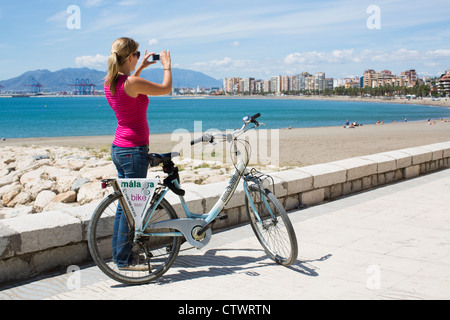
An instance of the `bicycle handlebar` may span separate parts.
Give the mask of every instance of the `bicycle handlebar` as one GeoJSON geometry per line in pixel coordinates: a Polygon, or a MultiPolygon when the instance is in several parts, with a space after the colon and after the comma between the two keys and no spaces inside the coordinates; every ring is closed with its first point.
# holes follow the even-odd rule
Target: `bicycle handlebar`
{"type": "Polygon", "coordinates": [[[200,142],[208,142],[212,143],[213,141],[213,136],[210,134],[204,134],[202,137],[195,139],[191,141],[191,145],[193,145],[200,142]]]}
{"type": "MultiPolygon", "coordinates": [[[[243,119],[244,124],[241,129],[237,130],[236,130],[231,134],[233,135],[240,132],[244,131],[245,127],[250,123],[256,124],[255,125],[255,127],[259,127],[259,122],[255,120],[261,116],[261,115],[262,114],[258,113],[252,116],[245,116],[243,119]]],[[[221,135],[229,140],[230,136],[230,134],[226,135],[222,134],[205,134],[201,137],[193,140],[191,140],[191,145],[193,145],[200,142],[206,142],[213,143],[214,141],[214,136],[217,135],[221,135]]]]}
{"type": "Polygon", "coordinates": [[[256,114],[250,117],[251,118],[251,122],[255,121],[255,120],[261,116],[261,114],[259,113],[256,114]]]}

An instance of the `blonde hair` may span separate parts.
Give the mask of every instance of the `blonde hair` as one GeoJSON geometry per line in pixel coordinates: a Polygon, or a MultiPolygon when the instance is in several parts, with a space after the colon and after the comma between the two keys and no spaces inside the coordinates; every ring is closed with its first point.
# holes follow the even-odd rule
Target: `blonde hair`
{"type": "Polygon", "coordinates": [[[125,65],[126,60],[129,56],[137,51],[139,47],[139,43],[130,38],[123,37],[114,41],[111,47],[111,54],[108,60],[108,73],[106,77],[105,85],[109,85],[111,94],[114,95],[115,93],[117,83],[119,76],[119,66],[125,65]]]}

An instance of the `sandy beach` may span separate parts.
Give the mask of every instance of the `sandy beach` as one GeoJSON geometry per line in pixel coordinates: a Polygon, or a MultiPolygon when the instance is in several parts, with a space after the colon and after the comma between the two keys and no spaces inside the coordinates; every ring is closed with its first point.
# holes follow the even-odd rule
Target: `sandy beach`
{"type": "MultiPolygon", "coordinates": [[[[0,219],[66,208],[101,201],[110,190],[101,190],[100,179],[117,177],[117,173],[110,157],[110,148],[114,136],[92,136],[88,137],[33,138],[0,140],[0,219]]],[[[334,127],[280,129],[274,130],[260,129],[257,136],[249,136],[253,139],[251,165],[266,173],[360,156],[441,142],[450,141],[450,119],[426,121],[389,123],[380,125],[368,124],[354,128],[334,127]]],[[[162,153],[182,150],[182,157],[173,160],[180,169],[181,184],[189,183],[204,184],[228,180],[235,170],[228,155],[228,147],[216,148],[213,152],[198,145],[191,147],[189,142],[195,135],[189,133],[184,136],[168,134],[156,134],[150,136],[150,152],[162,153]]],[[[160,167],[149,169],[148,177],[164,176],[160,167]]]]}
{"type": "MultiPolygon", "coordinates": [[[[100,180],[106,178],[117,178],[117,172],[111,160],[110,150],[114,135],[106,136],[90,136],[10,139],[0,140],[0,219],[12,218],[24,215],[67,208],[101,201],[111,190],[100,189],[100,180]]],[[[251,143],[250,166],[267,173],[361,156],[442,142],[450,141],[450,119],[433,119],[426,121],[404,122],[402,118],[395,121],[382,124],[364,123],[356,128],[346,128],[342,126],[306,128],[289,128],[270,130],[263,127],[249,132],[247,138],[251,143]]],[[[200,137],[201,133],[150,134],[150,153],[180,152],[182,156],[174,159],[175,164],[180,168],[181,183],[206,184],[228,180],[234,171],[229,151],[229,144],[219,144],[215,147],[204,148],[199,144],[191,147],[190,140],[200,137]]],[[[213,99],[277,99],[334,100],[389,103],[428,104],[449,109],[449,100],[445,98],[435,101],[431,99],[416,99],[412,100],[339,97],[296,96],[272,97],[217,97],[213,99]]],[[[161,167],[149,168],[148,177],[164,176],[161,167]]],[[[348,119],[352,122],[359,119],[348,119]]],[[[187,97],[196,99],[201,97],[187,97]]]]}
{"type": "MultiPolygon", "coordinates": [[[[346,129],[340,126],[334,127],[304,128],[283,129],[279,130],[279,165],[284,166],[302,166],[329,162],[359,156],[447,141],[450,141],[450,120],[442,121],[434,119],[435,125],[429,125],[427,121],[409,122],[386,123],[382,125],[366,124],[360,127],[346,129]]],[[[0,141],[0,147],[7,146],[56,146],[99,149],[108,152],[114,136],[92,136],[86,137],[31,138],[11,139],[0,141]]],[[[150,138],[150,152],[170,152],[180,142],[172,140],[172,134],[152,134],[150,138]]]]}
{"type": "Polygon", "coordinates": [[[199,98],[218,99],[275,99],[298,100],[311,100],[334,101],[357,102],[386,103],[404,104],[413,105],[426,105],[450,108],[450,98],[446,97],[436,98],[427,97],[423,98],[421,97],[414,99],[410,99],[398,97],[371,97],[349,96],[344,96],[334,95],[330,96],[310,95],[266,95],[268,96],[256,95],[216,96],[203,96],[190,96],[180,97],[180,99],[195,99],[199,98]]]}

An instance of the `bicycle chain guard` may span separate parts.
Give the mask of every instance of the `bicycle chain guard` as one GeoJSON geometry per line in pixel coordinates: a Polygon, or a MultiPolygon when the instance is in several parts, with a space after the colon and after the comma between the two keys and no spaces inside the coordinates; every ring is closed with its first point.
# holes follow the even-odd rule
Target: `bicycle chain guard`
{"type": "Polygon", "coordinates": [[[204,228],[207,224],[205,220],[201,219],[191,219],[184,218],[180,219],[175,219],[158,222],[148,225],[147,230],[152,229],[165,229],[167,228],[176,230],[182,233],[189,244],[199,249],[205,246],[209,243],[211,239],[212,233],[211,229],[205,230],[205,234],[204,238],[203,235],[199,236],[196,234],[195,230],[200,230],[204,228]],[[193,237],[203,238],[199,241],[193,237]]]}

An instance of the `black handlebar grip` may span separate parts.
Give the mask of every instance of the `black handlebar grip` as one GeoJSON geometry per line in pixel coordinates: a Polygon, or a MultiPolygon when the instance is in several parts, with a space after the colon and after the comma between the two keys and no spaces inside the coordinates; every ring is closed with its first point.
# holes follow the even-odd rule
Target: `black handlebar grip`
{"type": "Polygon", "coordinates": [[[253,120],[254,120],[260,117],[261,115],[262,114],[258,113],[254,115],[250,118],[253,120]]]}
{"type": "Polygon", "coordinates": [[[191,141],[191,145],[194,145],[195,144],[203,141],[203,135],[202,137],[195,139],[191,141]]]}
{"type": "Polygon", "coordinates": [[[191,145],[193,145],[200,142],[213,142],[213,138],[211,134],[206,134],[201,137],[196,139],[195,139],[191,141],[191,145]]]}

